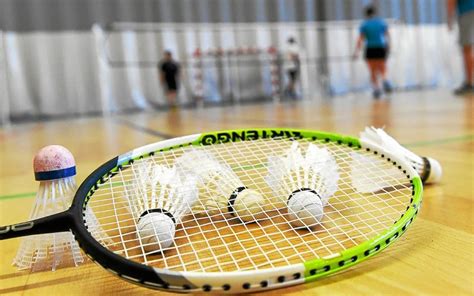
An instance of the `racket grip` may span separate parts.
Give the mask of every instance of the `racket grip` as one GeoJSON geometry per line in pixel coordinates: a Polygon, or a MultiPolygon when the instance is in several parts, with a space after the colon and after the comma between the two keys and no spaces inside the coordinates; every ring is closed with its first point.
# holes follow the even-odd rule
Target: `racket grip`
{"type": "Polygon", "coordinates": [[[0,240],[39,234],[42,234],[59,232],[70,231],[71,219],[70,213],[67,211],[26,222],[10,225],[4,226],[0,226],[0,240]]]}

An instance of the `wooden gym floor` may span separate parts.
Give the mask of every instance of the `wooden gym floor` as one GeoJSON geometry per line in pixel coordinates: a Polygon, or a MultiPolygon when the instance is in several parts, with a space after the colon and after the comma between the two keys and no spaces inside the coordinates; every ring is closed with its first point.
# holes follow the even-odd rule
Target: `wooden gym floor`
{"type": "MultiPolygon", "coordinates": [[[[137,147],[166,138],[199,132],[244,127],[292,127],[329,131],[356,136],[366,125],[385,126],[388,132],[414,152],[438,159],[443,166],[444,174],[441,184],[425,187],[423,206],[419,218],[402,238],[378,256],[334,276],[303,285],[267,292],[266,294],[291,294],[295,295],[340,294],[360,295],[371,294],[442,294],[458,295],[474,293],[474,241],[473,216],[474,127],[473,97],[454,97],[448,90],[403,92],[397,93],[389,100],[374,101],[364,94],[306,103],[257,104],[196,110],[178,110],[167,112],[150,112],[101,118],[88,118],[19,124],[0,130],[0,226],[27,220],[38,184],[33,180],[32,157],[40,147],[51,144],[60,144],[69,148],[76,158],[78,173],[76,177],[78,184],[96,167],[112,157],[137,147]]],[[[76,268],[66,268],[51,272],[30,273],[16,270],[11,263],[21,240],[0,241],[0,294],[47,295],[147,294],[160,293],[124,282],[90,262],[76,268]]]]}

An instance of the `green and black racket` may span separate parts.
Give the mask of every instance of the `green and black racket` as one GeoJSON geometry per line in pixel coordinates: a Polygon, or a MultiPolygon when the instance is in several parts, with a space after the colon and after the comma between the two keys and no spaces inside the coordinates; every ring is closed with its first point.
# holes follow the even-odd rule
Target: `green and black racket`
{"type": "MultiPolygon", "coordinates": [[[[141,147],[112,159],[99,167],[83,182],[76,194],[71,208],[65,212],[32,221],[0,228],[0,239],[71,230],[85,253],[102,267],[125,280],[151,288],[177,292],[237,292],[258,291],[305,283],[355,265],[381,252],[404,233],[417,214],[422,200],[422,182],[413,168],[402,160],[381,149],[354,138],[330,133],[306,130],[277,129],[241,129],[191,135],[168,140],[141,147]],[[129,185],[137,182],[137,170],[143,162],[170,167],[178,157],[191,150],[201,150],[212,153],[218,161],[226,164],[240,179],[245,186],[257,191],[266,199],[264,218],[252,223],[244,223],[230,214],[217,218],[205,213],[193,213],[186,211],[177,224],[173,245],[159,253],[146,252],[137,236],[136,220],[131,213],[128,192],[129,185]],[[284,154],[295,140],[303,148],[311,144],[328,150],[335,160],[338,172],[338,189],[328,200],[321,223],[312,228],[294,229],[281,198],[275,196],[265,180],[268,157],[284,154]],[[89,207],[95,214],[98,222],[112,240],[105,242],[95,237],[87,230],[91,223],[85,213],[89,207]]],[[[199,195],[205,195],[216,191],[200,188],[199,195]]]]}

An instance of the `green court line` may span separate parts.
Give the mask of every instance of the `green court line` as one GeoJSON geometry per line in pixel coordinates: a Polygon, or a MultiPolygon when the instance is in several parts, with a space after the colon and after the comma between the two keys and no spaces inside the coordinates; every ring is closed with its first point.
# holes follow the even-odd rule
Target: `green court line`
{"type": "Polygon", "coordinates": [[[13,199],[26,198],[30,198],[35,196],[36,194],[36,192],[27,192],[29,193],[25,193],[13,194],[0,196],[0,201],[3,200],[13,199]]]}
{"type": "Polygon", "coordinates": [[[445,144],[459,142],[466,142],[473,141],[474,139],[474,134],[469,134],[471,135],[467,135],[449,138],[441,139],[426,141],[421,141],[410,143],[403,144],[403,146],[408,147],[416,147],[431,146],[445,144]]]}
{"type": "MultiPolygon", "coordinates": [[[[26,193],[23,193],[7,195],[0,196],[0,201],[12,199],[29,198],[31,198],[36,196],[36,192],[30,192],[26,193]]],[[[115,187],[123,185],[123,182],[112,182],[112,187],[115,187]]]]}
{"type": "MultiPolygon", "coordinates": [[[[417,147],[430,146],[446,144],[458,142],[468,142],[474,140],[474,134],[469,134],[471,135],[467,135],[442,139],[433,140],[429,141],[422,141],[410,143],[402,144],[406,147],[417,147]]],[[[12,199],[31,198],[35,196],[37,192],[30,192],[28,193],[24,193],[5,195],[0,195],[0,201],[12,199]]],[[[261,164],[257,166],[245,166],[238,169],[240,170],[248,169],[253,168],[261,167],[265,166],[261,164]]],[[[122,182],[113,182],[111,186],[118,186],[122,185],[122,182]]]]}

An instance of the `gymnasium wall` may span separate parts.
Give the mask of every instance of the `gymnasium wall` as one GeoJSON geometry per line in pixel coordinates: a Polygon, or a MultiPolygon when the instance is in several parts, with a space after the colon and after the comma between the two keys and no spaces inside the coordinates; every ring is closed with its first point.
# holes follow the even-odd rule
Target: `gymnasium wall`
{"type": "Polygon", "coordinates": [[[0,5],[0,30],[13,31],[88,31],[94,23],[127,22],[204,23],[244,23],[267,22],[307,22],[362,19],[363,15],[363,7],[369,3],[374,3],[379,9],[380,15],[385,18],[399,19],[407,23],[442,23],[445,18],[445,0],[378,0],[372,1],[362,0],[213,0],[42,0],[1,0],[0,5]]]}
{"type": "MultiPolygon", "coordinates": [[[[296,35],[307,59],[302,93],[311,99],[316,94],[340,94],[368,89],[367,71],[362,61],[352,62],[349,57],[354,45],[358,22],[362,17],[362,7],[369,1],[317,0],[174,0],[79,0],[2,0],[0,5],[0,78],[1,122],[24,117],[54,116],[109,112],[149,107],[148,102],[164,103],[154,66],[117,67],[104,60],[101,31],[107,33],[110,22],[161,23],[168,30],[152,33],[156,50],[153,54],[160,56],[162,49],[172,48],[181,62],[188,63],[195,48],[229,47],[241,45],[253,45],[263,48],[273,45],[282,48],[288,35],[296,35]],[[234,36],[246,26],[257,37],[227,38],[212,35],[216,29],[221,30],[223,23],[234,36]]],[[[444,0],[385,0],[376,2],[382,16],[398,21],[392,27],[394,46],[390,62],[391,76],[396,86],[402,89],[421,87],[451,87],[463,79],[455,32],[448,32],[445,23],[444,0]]],[[[121,32],[120,44],[113,44],[112,49],[124,51],[130,56],[137,52],[139,34],[132,32],[121,32]]],[[[179,96],[183,102],[189,101],[191,89],[187,86],[179,96]]],[[[262,83],[270,84],[270,80],[265,78],[266,69],[262,68],[262,83]]],[[[269,85],[262,87],[268,91],[269,85]]]]}

